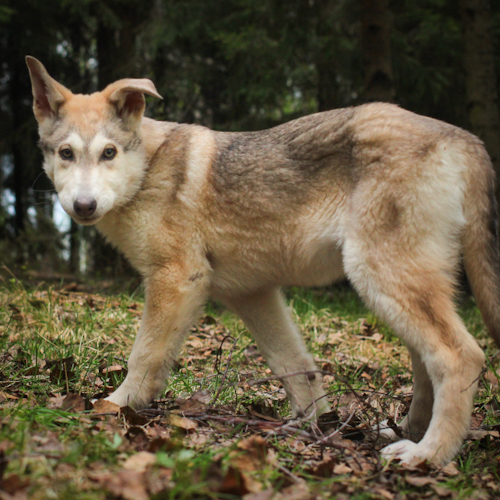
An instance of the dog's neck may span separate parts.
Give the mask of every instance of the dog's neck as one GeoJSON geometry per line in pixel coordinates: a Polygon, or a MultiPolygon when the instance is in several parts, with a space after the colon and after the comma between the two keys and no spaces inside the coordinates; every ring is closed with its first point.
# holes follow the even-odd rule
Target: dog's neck
{"type": "Polygon", "coordinates": [[[143,116],[141,130],[141,135],[142,143],[146,156],[146,165],[148,165],[158,149],[163,143],[170,130],[172,130],[177,124],[174,122],[169,122],[157,121],[143,116]]]}

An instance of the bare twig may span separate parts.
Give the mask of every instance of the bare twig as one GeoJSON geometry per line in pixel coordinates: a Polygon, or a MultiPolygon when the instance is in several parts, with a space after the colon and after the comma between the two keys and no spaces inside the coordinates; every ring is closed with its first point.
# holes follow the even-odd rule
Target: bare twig
{"type": "Polygon", "coordinates": [[[305,482],[299,478],[290,471],[283,466],[278,464],[277,468],[286,475],[290,478],[293,483],[298,484],[305,482]]]}
{"type": "Polygon", "coordinates": [[[275,380],[280,380],[282,379],[300,375],[305,375],[318,373],[323,374],[332,374],[326,371],[317,369],[318,370],[309,370],[301,371],[280,375],[269,376],[269,377],[258,379],[248,381],[248,385],[251,386],[260,384],[275,380]]]}
{"type": "MultiPolygon", "coordinates": [[[[214,397],[207,408],[212,409],[214,405],[218,399],[223,389],[225,381],[226,381],[232,356],[237,343],[237,339],[229,335],[222,340],[221,345],[219,349],[220,353],[222,353],[222,347],[226,339],[233,339],[233,344],[229,353],[225,371],[220,382],[218,389],[214,397]]],[[[217,367],[217,357],[216,360],[216,370],[220,373],[217,367]]]]}
{"type": "Polygon", "coordinates": [[[316,442],[309,445],[308,445],[306,449],[308,449],[315,445],[317,445],[328,442],[329,439],[338,434],[348,425],[354,416],[356,411],[357,410],[353,410],[346,421],[337,429],[335,430],[331,433],[325,436],[316,442]]]}

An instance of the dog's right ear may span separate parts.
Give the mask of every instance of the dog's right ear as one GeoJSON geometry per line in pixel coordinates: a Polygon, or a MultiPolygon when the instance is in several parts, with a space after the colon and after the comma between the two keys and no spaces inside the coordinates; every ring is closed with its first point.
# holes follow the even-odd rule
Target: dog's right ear
{"type": "Polygon", "coordinates": [[[58,111],[63,103],[72,96],[71,91],[53,79],[48,73],[42,63],[35,58],[30,56],[26,56],[26,63],[29,70],[32,86],[32,90],[34,99],[33,108],[36,119],[41,124],[47,119],[53,119],[57,117],[58,111]]]}

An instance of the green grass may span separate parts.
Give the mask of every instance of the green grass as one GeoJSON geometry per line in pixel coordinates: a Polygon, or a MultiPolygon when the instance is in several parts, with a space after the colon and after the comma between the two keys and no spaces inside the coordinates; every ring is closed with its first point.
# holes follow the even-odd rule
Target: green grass
{"type": "MultiPolygon", "coordinates": [[[[271,375],[242,322],[216,304],[208,304],[205,318],[196,324],[164,394],[155,402],[156,413],[143,415],[140,423],[125,414],[101,415],[91,411],[65,412],[62,400],[68,393],[79,394],[90,408],[90,400],[103,397],[116,388],[126,375],[126,361],[139,325],[144,302],[140,294],[128,295],[67,292],[41,284],[26,290],[18,280],[0,282],[0,493],[4,489],[12,498],[59,499],[152,498],[159,499],[236,498],[262,490],[277,498],[317,496],[328,498],[437,498],[449,489],[454,498],[493,498],[498,494],[500,439],[493,436],[465,443],[455,462],[459,473],[451,476],[436,470],[406,471],[394,463],[386,467],[379,462],[371,426],[377,421],[389,417],[399,420],[406,413],[411,397],[411,375],[407,351],[390,330],[363,305],[352,290],[345,286],[324,290],[291,289],[286,292],[295,317],[318,364],[326,372],[325,381],[330,400],[342,422],[354,414],[337,447],[316,445],[307,438],[322,436],[306,422],[285,433],[277,420],[289,417],[289,405],[278,381],[272,380],[255,386],[248,382],[271,375]],[[197,429],[186,429],[172,418],[184,412],[197,429]],[[131,465],[131,456],[150,460],[146,465],[131,465]],[[419,486],[414,477],[429,478],[430,483],[419,486]],[[209,403],[218,419],[207,419],[209,403]],[[195,393],[204,403],[189,398],[195,393]],[[112,374],[106,374],[106,367],[114,367],[112,374]]],[[[475,422],[485,426],[500,425],[498,374],[491,365],[482,377],[475,407],[475,422]]],[[[496,350],[486,334],[473,298],[460,303],[460,311],[469,330],[491,356],[496,350]]]]}

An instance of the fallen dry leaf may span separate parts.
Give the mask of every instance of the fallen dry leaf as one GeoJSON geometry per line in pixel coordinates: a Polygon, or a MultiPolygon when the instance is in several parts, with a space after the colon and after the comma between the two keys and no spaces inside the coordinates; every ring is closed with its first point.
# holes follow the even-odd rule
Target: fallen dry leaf
{"type": "Polygon", "coordinates": [[[57,409],[61,408],[65,398],[65,396],[54,396],[49,398],[49,401],[47,405],[47,408],[52,409],[57,409]]]}
{"type": "Polygon", "coordinates": [[[124,469],[131,470],[137,472],[144,472],[147,468],[147,467],[156,463],[156,455],[152,453],[145,451],[141,451],[131,456],[125,461],[123,465],[124,469]]]}
{"type": "Polygon", "coordinates": [[[151,442],[144,430],[144,428],[139,426],[130,426],[127,431],[125,435],[131,445],[135,451],[150,451],[151,442]]]}
{"type": "Polygon", "coordinates": [[[124,417],[128,424],[134,426],[142,426],[147,424],[150,420],[150,419],[139,413],[129,406],[125,406],[120,408],[120,412],[124,417]]]}
{"type": "Polygon", "coordinates": [[[334,468],[337,464],[337,460],[330,456],[326,456],[322,462],[312,468],[307,472],[315,476],[325,478],[330,478],[334,472],[334,468]]]}
{"type": "Polygon", "coordinates": [[[302,482],[299,484],[295,484],[287,487],[280,491],[273,499],[280,500],[311,500],[316,497],[312,495],[306,483],[302,482]]]}
{"type": "Polygon", "coordinates": [[[86,401],[82,396],[78,394],[68,393],[62,402],[61,406],[61,410],[75,413],[85,411],[87,405],[86,401]]]}
{"type": "Polygon", "coordinates": [[[93,403],[93,408],[95,412],[100,413],[107,413],[114,412],[119,413],[121,408],[117,405],[111,402],[104,399],[100,399],[93,403]]]}
{"type": "Polygon", "coordinates": [[[242,483],[242,488],[246,490],[246,493],[253,493],[260,492],[263,487],[261,483],[257,481],[253,474],[254,472],[262,470],[269,461],[269,455],[266,441],[261,436],[255,435],[242,440],[237,443],[237,449],[230,453],[230,460],[232,473],[236,475],[242,483]]]}
{"type": "Polygon", "coordinates": [[[334,474],[340,475],[344,474],[348,474],[352,473],[352,469],[348,466],[345,464],[341,463],[334,466],[333,470],[334,474]]]}
{"type": "Polygon", "coordinates": [[[490,384],[492,387],[493,388],[498,388],[499,386],[499,382],[496,374],[490,370],[488,370],[483,376],[490,384]]]}
{"type": "Polygon", "coordinates": [[[374,490],[377,494],[378,494],[384,498],[385,498],[388,500],[392,500],[395,498],[395,494],[381,487],[374,488],[374,490]]]}
{"type": "Polygon", "coordinates": [[[200,448],[201,448],[207,443],[210,438],[210,436],[206,434],[200,432],[196,432],[196,433],[189,434],[186,438],[188,442],[189,447],[200,448]]]}
{"type": "Polygon", "coordinates": [[[431,486],[439,497],[448,497],[452,495],[452,491],[445,487],[435,484],[436,485],[431,485],[431,486]]]}
{"type": "Polygon", "coordinates": [[[241,471],[235,468],[230,466],[220,485],[217,490],[220,493],[231,495],[243,496],[253,491],[248,488],[247,482],[241,471]]]}
{"type": "Polygon", "coordinates": [[[467,434],[466,440],[480,440],[486,437],[486,436],[490,436],[494,438],[499,438],[500,436],[500,432],[495,430],[487,430],[475,429],[471,429],[467,434]]]}
{"type": "Polygon", "coordinates": [[[245,472],[251,471],[252,472],[260,470],[263,468],[267,461],[268,450],[266,441],[260,436],[256,435],[242,440],[237,443],[237,447],[238,449],[231,453],[231,461],[232,465],[245,472]]]}
{"type": "Polygon", "coordinates": [[[440,470],[443,472],[443,473],[449,476],[455,476],[459,474],[461,474],[460,473],[456,466],[455,462],[452,461],[440,470]]]}
{"type": "Polygon", "coordinates": [[[405,477],[405,481],[412,486],[421,487],[429,485],[433,485],[437,483],[436,479],[433,478],[428,476],[423,477],[406,475],[405,477]]]}
{"type": "Polygon", "coordinates": [[[194,420],[171,413],[167,418],[169,424],[176,427],[183,429],[187,431],[191,431],[197,428],[197,424],[194,420]]]}
{"type": "Polygon", "coordinates": [[[149,496],[147,490],[145,474],[130,470],[122,470],[115,474],[107,474],[100,477],[100,482],[103,487],[110,492],[118,497],[122,497],[126,500],[148,500],[149,496]]]}
{"type": "Polygon", "coordinates": [[[19,399],[18,397],[11,394],[7,393],[3,391],[0,391],[0,403],[6,400],[7,399],[13,400],[17,400],[19,399]]]}
{"type": "Polygon", "coordinates": [[[187,399],[178,398],[175,403],[179,405],[179,410],[182,412],[194,412],[198,411],[203,412],[205,411],[212,398],[207,391],[198,391],[193,394],[187,399]]]}
{"type": "Polygon", "coordinates": [[[267,489],[259,492],[253,493],[249,493],[243,496],[243,500],[270,500],[274,498],[275,492],[273,488],[269,488],[267,489]]]}
{"type": "Polygon", "coordinates": [[[9,496],[6,498],[10,498],[10,495],[14,496],[19,492],[25,489],[29,486],[29,480],[26,478],[22,478],[16,474],[11,474],[3,479],[0,484],[0,490],[5,491],[9,496]]]}

